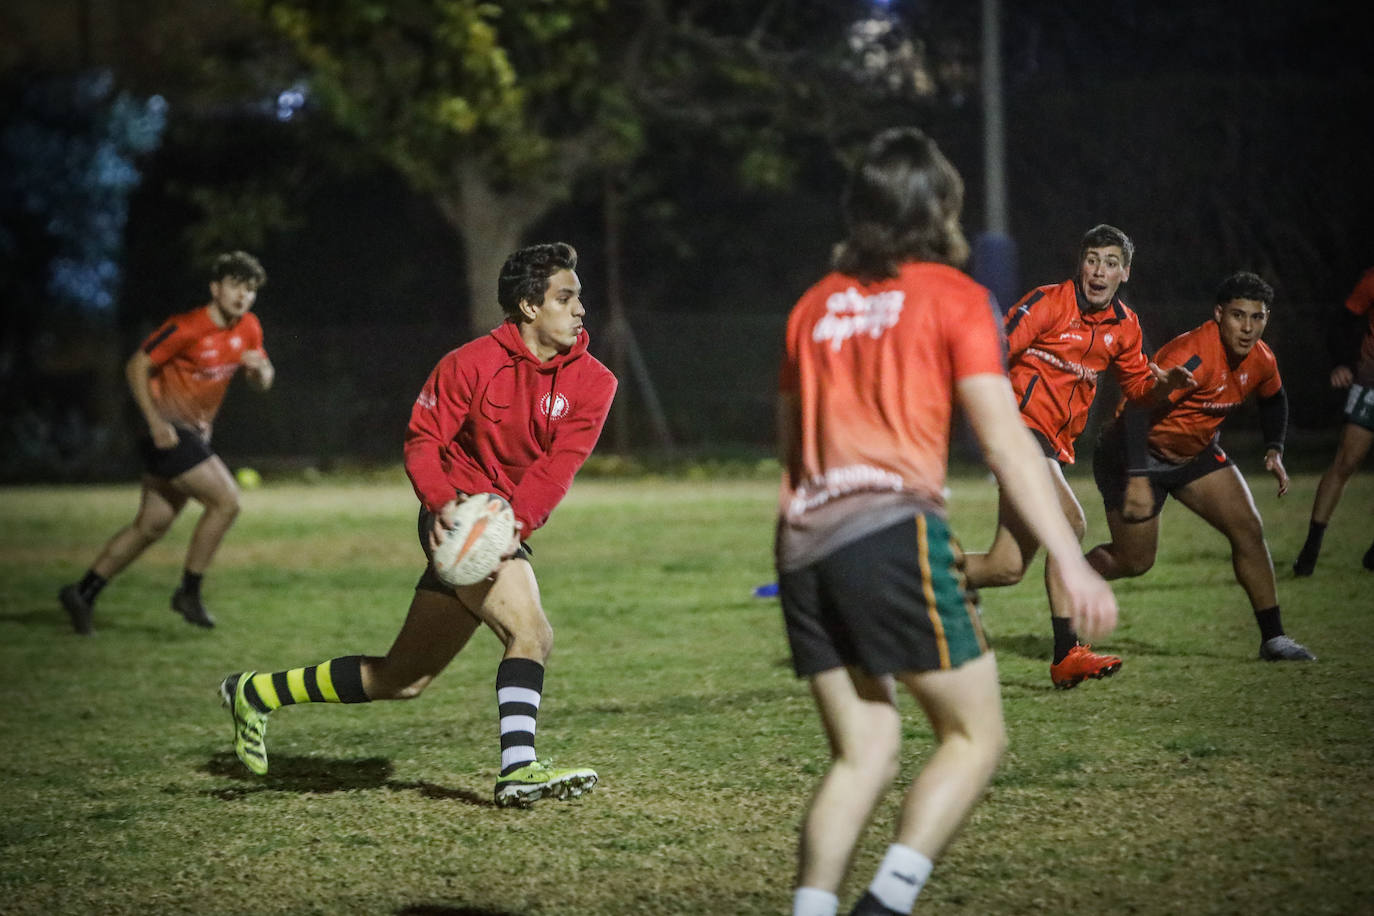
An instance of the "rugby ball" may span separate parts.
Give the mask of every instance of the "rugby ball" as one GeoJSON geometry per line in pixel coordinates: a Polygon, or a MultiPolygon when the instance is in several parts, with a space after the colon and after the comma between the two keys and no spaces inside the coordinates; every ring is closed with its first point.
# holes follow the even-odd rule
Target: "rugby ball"
{"type": "Polygon", "coordinates": [[[499,495],[491,493],[472,494],[458,506],[455,523],[432,554],[432,564],[438,578],[451,588],[471,585],[489,576],[501,562],[501,556],[508,546],[515,531],[515,518],[510,504],[499,495]]]}

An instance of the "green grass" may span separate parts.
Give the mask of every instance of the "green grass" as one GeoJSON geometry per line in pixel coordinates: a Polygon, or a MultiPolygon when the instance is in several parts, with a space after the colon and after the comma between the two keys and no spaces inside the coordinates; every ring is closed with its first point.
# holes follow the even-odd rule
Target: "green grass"
{"type": "MultiPolygon", "coordinates": [[[[271,718],[269,777],[253,778],[233,758],[229,720],[213,693],[227,671],[295,666],[349,653],[382,653],[400,624],[418,570],[413,498],[398,471],[390,482],[269,484],[251,493],[205,587],[220,628],[195,631],[167,609],[192,520],[189,516],[101,596],[93,640],[74,637],[54,597],[133,511],[133,486],[0,490],[0,911],[11,913],[753,914],[788,911],[797,821],[827,758],[809,694],[791,675],[776,602],[751,598],[752,586],[769,581],[774,480],[583,480],[534,542],[536,566],[556,635],[540,729],[540,752],[564,764],[597,766],[604,781],[589,798],[514,812],[490,804],[498,757],[493,680],[500,644],[484,631],[417,702],[287,709],[271,718]]],[[[997,648],[1012,747],[988,795],[921,895],[922,913],[1344,914],[1369,912],[1374,895],[1374,576],[1358,566],[1369,540],[1374,478],[1354,480],[1332,526],[1317,577],[1296,582],[1286,570],[1304,535],[1315,478],[1301,475],[1282,501],[1264,477],[1253,480],[1276,561],[1287,629],[1322,658],[1315,666],[1256,662],[1258,635],[1221,538],[1175,503],[1166,507],[1158,566],[1145,577],[1118,585],[1124,623],[1104,646],[1126,658],[1119,676],[1060,693],[1048,683],[1049,632],[1038,563],[1021,586],[983,594],[985,617],[997,648]]],[[[996,493],[979,474],[953,481],[954,526],[970,548],[991,537],[996,493]]],[[[842,902],[852,901],[883,854],[899,794],[892,791],[864,840],[842,902]]],[[[908,699],[902,782],[930,752],[930,730],[908,699]]],[[[1089,512],[1089,545],[1106,530],[1086,476],[1072,478],[1089,512]]]]}

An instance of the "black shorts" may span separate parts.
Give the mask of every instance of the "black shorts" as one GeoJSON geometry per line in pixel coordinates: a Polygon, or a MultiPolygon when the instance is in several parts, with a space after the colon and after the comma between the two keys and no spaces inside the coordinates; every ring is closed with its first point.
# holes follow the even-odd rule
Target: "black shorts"
{"type": "MultiPolygon", "coordinates": [[[[1211,473],[1234,464],[1214,439],[1202,452],[1187,462],[1177,465],[1169,465],[1151,457],[1147,476],[1151,486],[1153,504],[1149,519],[1159,515],[1168,496],[1185,486],[1211,473]]],[[[1126,454],[1124,440],[1118,427],[1114,425],[1105,430],[1093,457],[1093,473],[1097,488],[1102,496],[1105,510],[1120,511],[1123,507],[1127,479],[1126,454]]]]}
{"type": "Polygon", "coordinates": [[[154,476],[169,479],[177,477],[215,455],[208,441],[197,431],[179,424],[173,424],[178,434],[178,442],[169,449],[160,449],[156,447],[150,435],[145,433],[139,440],[138,445],[145,471],[154,476]]]}
{"type": "Polygon", "coordinates": [[[941,517],[926,512],[873,533],[840,548],[812,564],[779,574],[779,592],[796,675],[805,678],[841,666],[858,666],[871,676],[955,668],[989,651],[976,592],[968,587],[963,569],[963,554],[941,517]]]}
{"type": "MultiPolygon", "coordinates": [[[[426,568],[414,588],[437,592],[456,598],[456,591],[441,581],[433,570],[431,550],[429,543],[429,534],[432,529],[434,514],[421,505],[417,522],[417,530],[419,541],[426,558],[426,568]]],[[[532,557],[532,549],[523,542],[514,557],[530,561],[532,557]]]]}
{"type": "Polygon", "coordinates": [[[1036,443],[1046,458],[1057,461],[1063,467],[1065,462],[1058,460],[1059,449],[1047,436],[1038,430],[1028,427],[1028,429],[1036,443]]]}

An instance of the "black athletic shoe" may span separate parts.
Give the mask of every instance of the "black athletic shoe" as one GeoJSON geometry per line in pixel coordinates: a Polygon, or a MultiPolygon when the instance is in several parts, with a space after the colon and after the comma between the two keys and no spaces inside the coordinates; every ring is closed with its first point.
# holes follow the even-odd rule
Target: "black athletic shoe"
{"type": "Polygon", "coordinates": [[[178,589],[171,598],[171,609],[182,615],[187,622],[204,628],[213,628],[216,624],[198,597],[190,595],[178,589]]]}
{"type": "Polygon", "coordinates": [[[874,897],[870,892],[866,891],[862,897],[857,901],[854,907],[850,912],[850,916],[905,916],[898,911],[888,907],[874,897]]]}
{"type": "Polygon", "coordinates": [[[83,596],[78,584],[69,584],[61,589],[59,593],[59,599],[66,610],[76,633],[85,636],[93,635],[93,607],[83,596]]]}
{"type": "Polygon", "coordinates": [[[1374,571],[1374,543],[1370,547],[1364,555],[1362,559],[1362,564],[1365,569],[1370,571],[1374,571]]]}
{"type": "Polygon", "coordinates": [[[1315,554],[1310,555],[1304,550],[1293,563],[1292,568],[1295,577],[1308,577],[1314,574],[1317,557],[1315,554]]]}

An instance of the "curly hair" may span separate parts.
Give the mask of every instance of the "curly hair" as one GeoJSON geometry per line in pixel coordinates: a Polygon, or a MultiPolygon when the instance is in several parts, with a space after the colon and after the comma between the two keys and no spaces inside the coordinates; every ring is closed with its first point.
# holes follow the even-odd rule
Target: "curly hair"
{"type": "Polygon", "coordinates": [[[1259,276],[1251,272],[1239,271],[1226,278],[1220,285],[1216,293],[1215,304],[1220,305],[1239,299],[1259,301],[1268,309],[1272,306],[1274,295],[1273,287],[1259,276]]]}
{"type": "Polygon", "coordinates": [[[256,289],[263,287],[267,281],[267,275],[261,264],[253,255],[241,250],[237,250],[220,254],[214,260],[210,278],[217,283],[227,277],[249,285],[256,289]]]}
{"type": "Polygon", "coordinates": [[[510,255],[504,263],[499,277],[497,295],[498,303],[508,318],[518,321],[522,319],[520,302],[542,303],[550,277],[561,270],[575,270],[578,258],[576,250],[567,243],[558,242],[531,245],[520,249],[510,255]]]}

